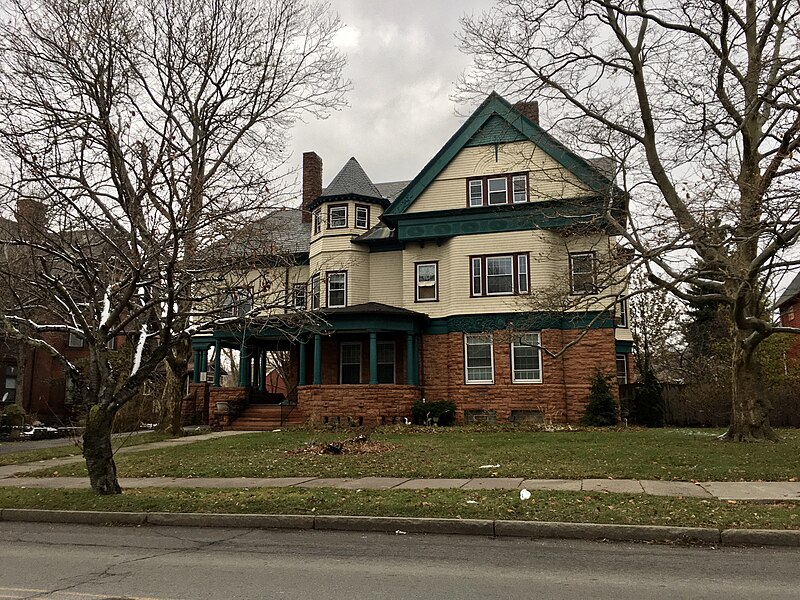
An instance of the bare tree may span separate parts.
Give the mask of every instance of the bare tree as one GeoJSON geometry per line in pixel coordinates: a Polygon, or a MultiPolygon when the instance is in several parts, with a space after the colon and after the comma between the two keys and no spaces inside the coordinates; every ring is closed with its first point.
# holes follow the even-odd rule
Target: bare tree
{"type": "Polygon", "coordinates": [[[797,200],[800,134],[800,64],[799,5],[785,0],[700,1],[689,3],[673,0],[656,3],[628,0],[499,0],[489,14],[463,18],[462,48],[475,59],[474,68],[461,79],[461,93],[465,98],[492,87],[505,94],[522,95],[548,101],[559,138],[614,158],[622,167],[618,177],[633,200],[629,227],[625,227],[609,212],[607,219],[647,265],[649,279],[684,301],[717,300],[728,306],[734,325],[734,349],[731,368],[733,418],[725,438],[744,441],[776,439],[769,423],[769,404],[758,391],[756,348],[775,332],[800,333],[797,329],[775,325],[763,312],[765,289],[777,276],[798,263],[790,251],[800,237],[800,204],[797,200]],[[692,289],[704,289],[702,297],[692,293],[692,289]]]}
{"type": "Polygon", "coordinates": [[[250,270],[273,246],[262,235],[258,255],[244,256],[242,235],[233,235],[281,200],[280,183],[272,174],[287,125],[305,112],[322,114],[341,103],[345,86],[340,77],[343,61],[331,43],[339,21],[328,15],[326,6],[294,0],[154,0],[144,3],[121,0],[46,0],[35,3],[12,0],[10,20],[0,26],[0,75],[5,93],[0,101],[0,155],[7,160],[7,173],[2,182],[2,213],[16,211],[18,229],[0,241],[23,258],[25,268],[1,269],[15,301],[3,309],[2,325],[6,335],[53,354],[63,365],[76,400],[87,409],[84,451],[93,491],[119,493],[109,434],[115,414],[166,359],[174,377],[181,376],[191,334],[222,319],[219,284],[250,270]],[[53,336],[71,334],[82,340],[89,352],[88,367],[82,370],[52,343],[53,336]],[[128,361],[109,361],[113,339],[126,338],[128,361]]]}

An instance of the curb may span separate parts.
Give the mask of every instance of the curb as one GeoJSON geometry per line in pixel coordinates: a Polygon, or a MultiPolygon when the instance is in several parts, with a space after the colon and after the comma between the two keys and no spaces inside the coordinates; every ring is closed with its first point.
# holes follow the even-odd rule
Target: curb
{"type": "Polygon", "coordinates": [[[145,513],[98,511],[66,511],[31,509],[0,509],[0,521],[96,525],[204,527],[372,532],[396,534],[409,533],[543,539],[605,540],[627,542],[675,543],[736,546],[800,547],[800,530],[757,530],[633,525],[468,519],[311,515],[221,514],[193,513],[145,513]]]}

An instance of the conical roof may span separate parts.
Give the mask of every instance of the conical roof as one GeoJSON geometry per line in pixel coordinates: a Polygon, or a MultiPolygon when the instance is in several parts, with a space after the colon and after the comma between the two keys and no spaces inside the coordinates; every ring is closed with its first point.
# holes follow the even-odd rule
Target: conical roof
{"type": "Polygon", "coordinates": [[[351,157],[329,185],[324,189],[320,198],[338,197],[354,195],[369,198],[382,199],[383,197],[355,158],[351,157]]]}

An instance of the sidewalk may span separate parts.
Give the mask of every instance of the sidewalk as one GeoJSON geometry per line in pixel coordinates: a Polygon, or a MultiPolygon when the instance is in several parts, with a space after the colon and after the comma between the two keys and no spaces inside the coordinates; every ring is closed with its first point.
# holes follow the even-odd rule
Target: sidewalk
{"type": "MultiPolygon", "coordinates": [[[[375,477],[349,478],[296,477],[280,478],[123,478],[119,479],[122,488],[270,488],[281,487],[389,490],[438,489],[482,490],[517,489],[566,491],[605,492],[662,496],[708,498],[761,502],[771,502],[792,500],[800,501],[800,482],[695,482],[619,479],[588,479],[576,480],[554,479],[499,478],[430,479],[375,477]]],[[[77,489],[89,487],[88,479],[81,477],[56,477],[38,478],[18,476],[41,468],[51,468],[82,461],[82,457],[75,456],[0,467],[0,487],[13,487],[47,489],[77,489]]],[[[122,448],[117,452],[121,454],[168,447],[245,433],[230,431],[177,438],[122,448]]]]}

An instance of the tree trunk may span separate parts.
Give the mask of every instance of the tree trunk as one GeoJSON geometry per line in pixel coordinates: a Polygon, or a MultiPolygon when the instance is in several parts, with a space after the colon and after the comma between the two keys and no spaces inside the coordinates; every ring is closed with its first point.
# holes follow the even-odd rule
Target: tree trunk
{"type": "Polygon", "coordinates": [[[179,436],[183,434],[182,425],[182,403],[184,394],[183,381],[184,375],[187,371],[188,361],[179,354],[178,357],[166,361],[166,375],[163,394],[163,398],[164,402],[167,407],[168,414],[165,430],[173,436],[179,436]]]}
{"type": "Polygon", "coordinates": [[[728,440],[748,442],[771,441],[777,441],[778,437],[771,427],[769,422],[770,402],[764,393],[762,388],[763,384],[757,362],[754,356],[754,348],[750,348],[738,340],[734,345],[732,371],[732,409],[731,424],[722,438],[728,440]]]}
{"type": "Polygon", "coordinates": [[[114,414],[102,409],[97,405],[92,405],[87,416],[86,426],[83,438],[83,453],[85,458],[91,486],[95,493],[105,495],[120,494],[121,490],[117,477],[116,468],[111,441],[112,426],[114,414]]]}

